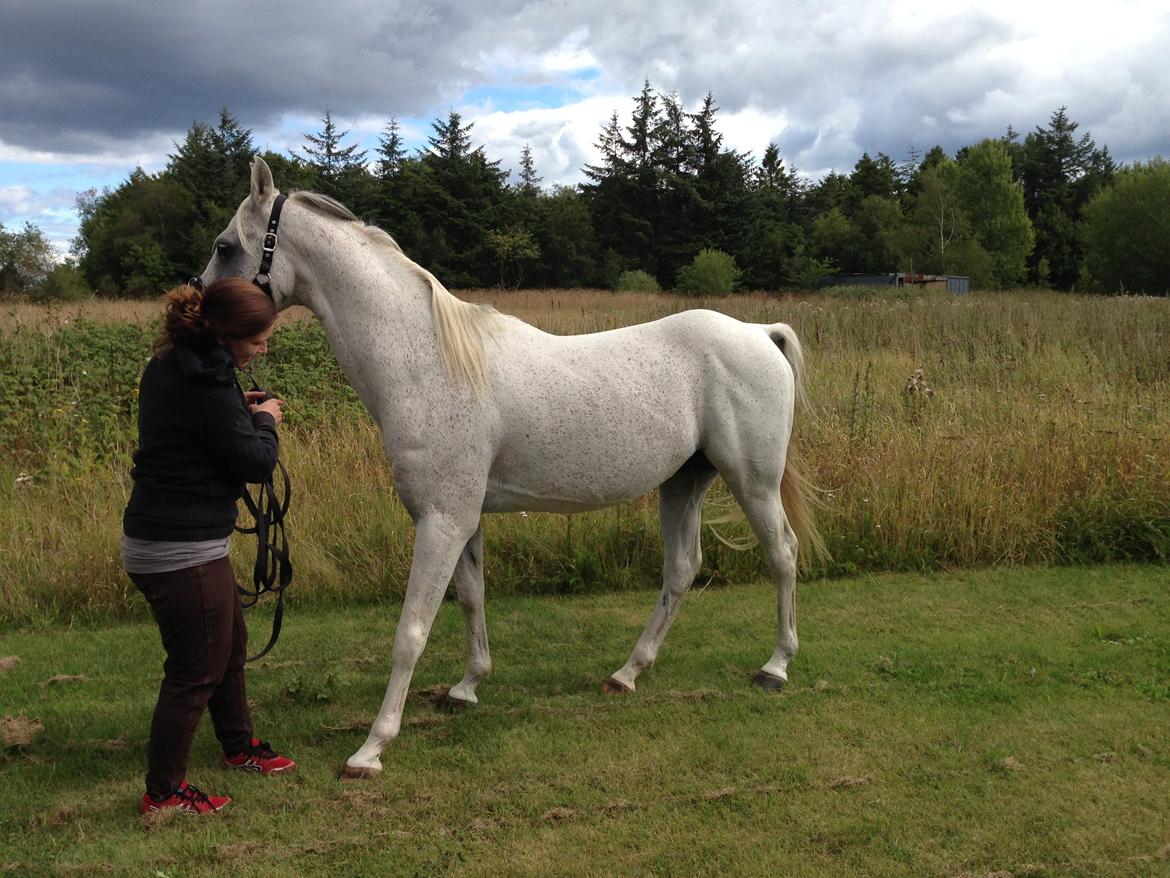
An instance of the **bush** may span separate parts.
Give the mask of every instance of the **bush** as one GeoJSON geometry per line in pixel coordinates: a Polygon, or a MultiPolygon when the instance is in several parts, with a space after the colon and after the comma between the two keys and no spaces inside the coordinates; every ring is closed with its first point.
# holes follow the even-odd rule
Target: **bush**
{"type": "Polygon", "coordinates": [[[741,272],[732,256],[724,252],[712,249],[704,249],[697,254],[691,264],[682,268],[677,275],[676,292],[695,295],[710,294],[724,295],[732,292],[738,284],[741,272]]]}
{"type": "Polygon", "coordinates": [[[632,292],[655,293],[661,292],[661,287],[655,278],[646,272],[641,270],[627,271],[622,272],[618,277],[614,289],[619,292],[632,292]]]}
{"type": "Polygon", "coordinates": [[[48,274],[43,283],[39,285],[29,298],[35,301],[74,301],[90,297],[92,293],[81,272],[76,266],[70,263],[63,263],[55,266],[48,274]]]}

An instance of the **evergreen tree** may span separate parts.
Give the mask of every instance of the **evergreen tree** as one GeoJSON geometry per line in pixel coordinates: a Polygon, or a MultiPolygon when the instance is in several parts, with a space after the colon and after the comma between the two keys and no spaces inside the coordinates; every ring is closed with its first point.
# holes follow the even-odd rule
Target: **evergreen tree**
{"type": "Polygon", "coordinates": [[[537,175],[530,145],[524,144],[520,159],[520,171],[518,181],[518,188],[521,193],[528,196],[536,195],[540,190],[541,177],[537,175]]]}
{"type": "Polygon", "coordinates": [[[500,169],[500,160],[487,160],[482,147],[473,146],[470,133],[474,123],[464,124],[459,112],[451,111],[446,120],[437,119],[432,122],[433,133],[428,139],[429,148],[415,161],[404,163],[402,193],[404,208],[416,215],[398,234],[404,247],[410,245],[412,254],[447,284],[453,286],[493,285],[499,278],[499,250],[489,245],[488,232],[515,230],[517,217],[506,186],[507,172],[500,169]]]}
{"type": "Polygon", "coordinates": [[[303,156],[296,156],[301,158],[316,170],[320,180],[320,189],[326,194],[337,197],[337,184],[347,170],[364,167],[367,151],[358,149],[359,144],[355,143],[343,145],[342,141],[350,131],[339,131],[332,119],[331,112],[327,110],[323,118],[323,129],[315,134],[307,132],[303,135],[308,144],[303,147],[303,156]]]}
{"type": "Polygon", "coordinates": [[[729,249],[743,268],[742,282],[745,288],[774,290],[797,284],[806,258],[805,234],[797,223],[795,205],[799,197],[800,187],[794,175],[786,168],[776,143],[769,143],[759,164],[750,166],[743,208],[740,213],[743,223],[738,246],[729,249]]]}
{"type": "MultiPolygon", "coordinates": [[[[688,117],[676,94],[660,96],[656,123],[650,134],[653,197],[656,210],[651,219],[653,224],[652,273],[663,283],[673,280],[680,269],[691,261],[715,227],[714,205],[700,196],[696,171],[699,162],[692,132],[688,128],[688,117]]],[[[640,182],[648,178],[640,174],[640,182]]]]}
{"type": "Polygon", "coordinates": [[[379,177],[384,180],[398,174],[401,170],[406,155],[401,136],[400,126],[396,118],[391,117],[381,134],[376,152],[379,157],[377,165],[377,172],[379,177]]]}
{"type": "Polygon", "coordinates": [[[635,169],[627,155],[618,115],[615,111],[599,136],[597,146],[601,156],[601,164],[584,166],[584,174],[589,182],[582,184],[581,190],[589,206],[598,243],[601,249],[613,254],[610,269],[603,272],[612,282],[624,268],[641,267],[641,256],[650,238],[652,227],[637,203],[635,169]]]}
{"type": "Polygon", "coordinates": [[[542,257],[541,263],[533,267],[532,281],[545,286],[562,287],[611,286],[613,278],[603,278],[601,253],[595,234],[588,200],[580,190],[558,185],[549,193],[539,195],[536,200],[536,215],[532,226],[542,257]]]}
{"type": "Polygon", "coordinates": [[[166,177],[179,183],[187,192],[186,200],[191,210],[191,227],[181,233],[182,242],[160,243],[164,251],[170,253],[178,265],[198,265],[207,258],[208,244],[226,224],[249,190],[249,163],[254,151],[251,131],[241,126],[225,107],[220,113],[217,127],[198,121],[193,123],[181,144],[177,144],[164,173],[166,177]]]}
{"type": "Polygon", "coordinates": [[[888,155],[879,152],[876,159],[871,158],[866,151],[856,164],[850,178],[855,194],[856,202],[853,206],[855,210],[864,199],[873,196],[884,198],[896,198],[899,194],[898,170],[888,155]]]}
{"type": "Polygon", "coordinates": [[[463,124],[461,115],[457,111],[451,110],[446,121],[434,120],[432,126],[434,133],[428,137],[431,157],[444,162],[455,163],[465,161],[473,151],[482,153],[482,149],[473,150],[470,132],[475,123],[463,124]]]}
{"type": "Polygon", "coordinates": [[[1029,264],[1031,279],[1039,284],[1050,284],[1058,289],[1071,289],[1080,275],[1083,249],[1078,228],[1082,209],[1097,191],[1111,179],[1115,168],[1107,150],[1098,150],[1088,132],[1077,138],[1078,123],[1069,119],[1064,106],[1052,114],[1047,128],[1038,127],[1025,138],[1020,155],[1020,168],[1025,206],[1035,228],[1036,244],[1029,264]]]}

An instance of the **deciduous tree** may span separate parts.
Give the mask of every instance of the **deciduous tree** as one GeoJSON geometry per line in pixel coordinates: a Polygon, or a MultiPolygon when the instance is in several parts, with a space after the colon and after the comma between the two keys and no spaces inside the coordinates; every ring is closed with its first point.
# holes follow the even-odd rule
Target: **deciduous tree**
{"type": "Polygon", "coordinates": [[[1084,210],[1084,240],[1086,252],[1087,279],[1091,287],[1108,292],[1133,292],[1154,295],[1170,295],[1170,162],[1159,156],[1145,163],[1139,162],[1118,172],[1111,185],[1099,191],[1084,210]]]}

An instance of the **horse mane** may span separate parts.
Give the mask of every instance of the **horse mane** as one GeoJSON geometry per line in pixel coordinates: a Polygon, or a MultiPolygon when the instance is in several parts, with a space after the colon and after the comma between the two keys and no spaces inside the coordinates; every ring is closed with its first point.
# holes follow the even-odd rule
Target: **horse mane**
{"type": "Polygon", "coordinates": [[[295,201],[322,215],[345,222],[356,224],[367,239],[401,262],[410,270],[427,282],[431,292],[432,316],[441,360],[448,375],[467,384],[479,394],[486,386],[486,357],[484,338],[491,335],[500,314],[490,306],[465,302],[455,296],[431,273],[407,257],[398,243],[382,229],[366,224],[341,203],[331,197],[311,191],[298,191],[289,196],[289,201],[295,201]]]}

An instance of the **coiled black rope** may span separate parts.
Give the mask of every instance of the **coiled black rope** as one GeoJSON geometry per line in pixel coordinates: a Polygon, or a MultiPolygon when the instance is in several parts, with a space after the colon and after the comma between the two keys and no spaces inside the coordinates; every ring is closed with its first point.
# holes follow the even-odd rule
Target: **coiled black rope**
{"type": "MultiPolygon", "coordinates": [[[[263,594],[274,593],[277,600],[274,613],[272,633],[267,645],[258,653],[246,659],[251,662],[263,657],[274,647],[282,628],[285,592],[294,577],[284,525],[291,498],[291,483],[286,469],[278,457],[276,466],[280,474],[280,489],[278,490],[275,470],[272,478],[259,485],[255,497],[246,486],[242,498],[254,521],[253,527],[243,528],[237,525],[235,531],[246,534],[255,534],[257,538],[257,552],[253,573],[251,589],[236,583],[243,607],[248,609],[256,605],[263,594]]],[[[263,392],[250,373],[245,372],[253,385],[252,390],[263,392]]]]}

